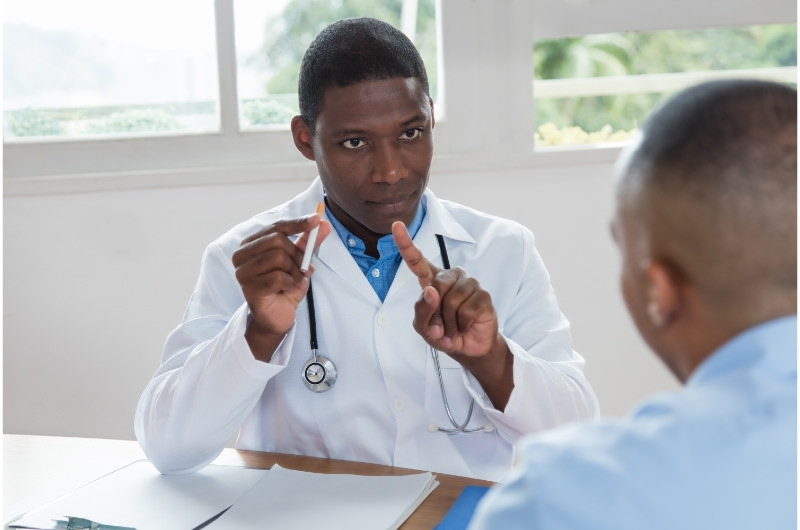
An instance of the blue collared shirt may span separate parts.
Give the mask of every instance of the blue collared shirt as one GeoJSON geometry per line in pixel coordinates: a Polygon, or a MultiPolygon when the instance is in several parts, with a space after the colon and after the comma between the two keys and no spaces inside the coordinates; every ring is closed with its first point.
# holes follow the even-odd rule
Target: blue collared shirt
{"type": "Polygon", "coordinates": [[[569,426],[527,438],[518,445],[518,465],[508,481],[488,492],[476,510],[470,529],[522,528],[614,530],[723,529],[727,530],[776,529],[795,529],[797,520],[797,315],[766,322],[737,335],[701,363],[682,390],[649,398],[629,419],[569,426]]]}
{"type": "MultiPolygon", "coordinates": [[[[400,265],[402,258],[395,244],[391,234],[385,235],[378,240],[377,248],[379,255],[377,259],[365,253],[366,248],[364,242],[348,230],[332,213],[326,205],[327,216],[336,232],[360,268],[380,299],[384,301],[390,287],[400,265]]],[[[407,228],[412,238],[415,236],[421,225],[425,216],[426,207],[424,197],[413,220],[407,228]]]]}

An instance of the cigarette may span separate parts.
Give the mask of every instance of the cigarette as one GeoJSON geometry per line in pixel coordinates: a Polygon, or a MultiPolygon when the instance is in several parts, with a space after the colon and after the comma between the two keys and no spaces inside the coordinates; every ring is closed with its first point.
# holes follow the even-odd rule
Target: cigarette
{"type": "MultiPolygon", "coordinates": [[[[312,255],[316,242],[319,229],[319,225],[318,225],[311,229],[306,245],[300,269],[304,273],[308,271],[312,255]]],[[[315,213],[321,217],[324,210],[324,202],[318,202],[315,213]]]]}

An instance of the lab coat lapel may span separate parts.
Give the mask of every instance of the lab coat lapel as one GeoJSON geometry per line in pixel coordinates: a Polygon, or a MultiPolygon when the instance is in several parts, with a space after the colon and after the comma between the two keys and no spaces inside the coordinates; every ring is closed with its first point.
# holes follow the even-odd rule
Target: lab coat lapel
{"type": "Polygon", "coordinates": [[[425,192],[427,208],[426,221],[420,231],[427,226],[434,239],[434,244],[438,250],[438,245],[435,240],[435,234],[440,234],[454,243],[458,243],[475,244],[475,240],[470,233],[451,213],[445,206],[445,201],[440,201],[430,189],[425,192]]]}
{"type": "MultiPolygon", "coordinates": [[[[429,188],[425,193],[426,205],[426,216],[419,230],[414,238],[414,243],[427,259],[435,265],[443,268],[443,262],[436,234],[444,236],[449,256],[453,249],[452,245],[465,244],[475,244],[474,240],[467,230],[460,224],[436,197],[429,188]]],[[[419,290],[419,282],[404,262],[399,269],[390,290],[389,295],[394,291],[399,291],[407,289],[414,289],[419,290]]],[[[459,264],[454,262],[451,256],[451,267],[459,264]]]]}
{"type": "Polygon", "coordinates": [[[360,293],[380,305],[380,300],[365,277],[364,274],[335,231],[332,231],[319,247],[317,256],[319,263],[348,284],[353,293],[360,293]]]}

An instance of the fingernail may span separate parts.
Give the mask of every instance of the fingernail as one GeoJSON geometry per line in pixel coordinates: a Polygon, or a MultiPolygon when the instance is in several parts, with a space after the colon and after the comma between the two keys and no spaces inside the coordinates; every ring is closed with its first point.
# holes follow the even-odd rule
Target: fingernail
{"type": "Polygon", "coordinates": [[[433,298],[433,294],[431,293],[430,289],[426,288],[423,291],[423,298],[426,303],[430,305],[434,302],[433,298]]]}

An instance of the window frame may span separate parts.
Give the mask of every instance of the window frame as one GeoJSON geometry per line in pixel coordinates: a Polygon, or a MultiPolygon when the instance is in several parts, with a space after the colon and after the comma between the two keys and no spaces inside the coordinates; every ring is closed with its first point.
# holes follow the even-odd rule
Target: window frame
{"type": "MultiPolygon", "coordinates": [[[[682,0],[656,3],[633,0],[437,0],[437,12],[440,85],[435,132],[436,148],[432,171],[444,172],[546,167],[606,163],[615,160],[621,145],[584,145],[533,151],[534,122],[519,116],[533,116],[531,48],[534,40],[612,32],[740,26],[779,23],[796,23],[797,13],[795,0],[731,0],[722,11],[710,3],[682,0]]],[[[191,134],[83,139],[26,139],[4,142],[4,192],[5,196],[248,182],[307,178],[315,168],[295,150],[287,124],[257,131],[239,130],[234,17],[234,0],[214,0],[220,112],[219,132],[191,134]]]]}

